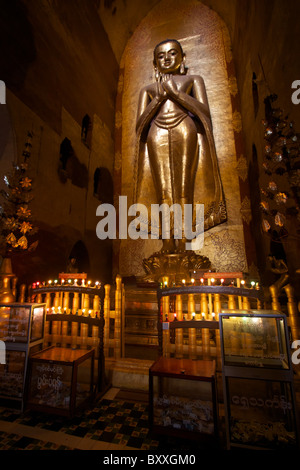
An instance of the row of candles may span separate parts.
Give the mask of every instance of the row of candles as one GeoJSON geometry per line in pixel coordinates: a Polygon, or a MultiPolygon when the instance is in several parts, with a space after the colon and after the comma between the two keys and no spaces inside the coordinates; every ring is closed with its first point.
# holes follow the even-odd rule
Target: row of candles
{"type": "MultiPolygon", "coordinates": [[[[173,283],[172,287],[189,286],[194,286],[198,285],[202,286],[205,285],[205,279],[203,278],[199,279],[199,281],[198,281],[191,277],[190,281],[185,280],[187,279],[182,279],[181,283],[180,285],[173,283]]],[[[259,283],[255,281],[250,281],[250,286],[247,286],[246,282],[243,278],[239,283],[237,280],[237,287],[257,289],[259,289],[259,283]]],[[[207,281],[207,285],[217,285],[217,280],[214,278],[208,278],[207,281]]],[[[170,287],[168,281],[164,280],[162,284],[161,282],[161,287],[166,287],[164,288],[170,287]]],[[[221,278],[220,280],[220,284],[221,286],[225,285],[225,279],[221,278]]],[[[233,279],[229,285],[235,287],[235,283],[233,279]]]]}
{"type": "MultiPolygon", "coordinates": [[[[208,320],[213,320],[213,322],[216,318],[216,315],[213,311],[211,314],[202,312],[202,314],[198,314],[203,321],[208,320]]],[[[194,312],[193,311],[191,320],[196,320],[196,313],[194,312]]],[[[173,313],[173,321],[178,321],[176,313],[173,313]]],[[[165,322],[169,322],[168,315],[167,313],[165,316],[165,322]]],[[[182,321],[186,321],[186,314],[183,314],[183,316],[182,321]]]]}
{"type": "Polygon", "coordinates": [[[81,284],[78,284],[78,279],[61,279],[60,282],[56,279],[54,280],[48,280],[48,282],[43,281],[42,283],[38,281],[32,284],[32,288],[34,289],[38,288],[62,286],[72,286],[79,287],[100,288],[102,284],[98,281],[96,281],[92,286],[92,281],[88,280],[87,282],[83,279],[81,279],[81,284]]]}
{"type": "MultiPolygon", "coordinates": [[[[73,309],[59,306],[57,307],[48,307],[47,310],[47,314],[51,313],[52,314],[69,314],[73,313],[73,309]]],[[[83,308],[81,309],[77,308],[75,314],[78,315],[87,316],[98,317],[98,311],[95,311],[91,309],[85,309],[83,308]]]]}

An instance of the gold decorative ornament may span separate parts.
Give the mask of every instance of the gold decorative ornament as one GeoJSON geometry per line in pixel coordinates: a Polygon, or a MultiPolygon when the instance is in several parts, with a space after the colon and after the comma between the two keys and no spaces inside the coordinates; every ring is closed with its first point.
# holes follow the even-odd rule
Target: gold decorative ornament
{"type": "Polygon", "coordinates": [[[248,224],[251,222],[252,218],[251,206],[250,199],[246,196],[243,200],[241,206],[241,214],[244,221],[248,224]]]}
{"type": "Polygon", "coordinates": [[[26,237],[24,236],[22,236],[18,241],[18,246],[23,249],[27,249],[28,245],[28,241],[26,237]]]}
{"type": "Polygon", "coordinates": [[[232,122],[233,128],[236,133],[240,133],[242,129],[242,123],[241,114],[237,111],[236,110],[233,114],[232,118],[232,122]]]}
{"type": "Polygon", "coordinates": [[[266,233],[267,232],[269,231],[271,227],[269,223],[266,219],[263,219],[262,224],[263,229],[266,233]]]}
{"type": "Polygon", "coordinates": [[[27,218],[31,217],[31,210],[25,207],[21,206],[17,211],[18,218],[19,217],[27,218]]]}
{"type": "Polygon", "coordinates": [[[155,253],[147,259],[143,259],[143,264],[146,274],[146,276],[142,279],[151,281],[162,282],[167,277],[170,282],[169,284],[181,282],[182,279],[190,279],[191,273],[195,270],[200,271],[198,270],[208,271],[211,267],[211,263],[208,258],[190,251],[191,252],[179,253],[163,253],[161,252],[155,253]]]}
{"type": "Polygon", "coordinates": [[[32,226],[29,222],[25,222],[25,221],[20,225],[20,229],[21,233],[25,234],[26,233],[32,230],[32,226]]]}
{"type": "Polygon", "coordinates": [[[7,235],[6,239],[7,243],[8,243],[13,246],[16,246],[16,242],[17,240],[14,234],[11,231],[11,233],[7,235]]]}
{"type": "Polygon", "coordinates": [[[32,180],[30,178],[26,177],[24,177],[20,182],[20,184],[22,187],[27,189],[31,187],[32,180]]]}
{"type": "Polygon", "coordinates": [[[246,181],[248,174],[248,166],[246,158],[242,155],[241,155],[238,160],[236,168],[239,176],[244,182],[246,181]]]}

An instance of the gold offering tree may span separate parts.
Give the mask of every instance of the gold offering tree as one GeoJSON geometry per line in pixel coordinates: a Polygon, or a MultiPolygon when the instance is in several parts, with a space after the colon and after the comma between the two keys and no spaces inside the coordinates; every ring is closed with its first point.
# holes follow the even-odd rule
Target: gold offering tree
{"type": "Polygon", "coordinates": [[[277,100],[277,95],[270,95],[265,100],[265,119],[263,123],[265,130],[265,156],[263,164],[263,168],[268,180],[266,186],[261,189],[262,197],[261,208],[263,215],[262,226],[265,233],[269,234],[273,239],[274,233],[277,239],[283,239],[289,236],[289,231],[287,227],[287,220],[292,220],[299,230],[300,214],[300,134],[295,131],[293,122],[288,119],[288,116],[284,116],[281,108],[275,107],[273,103],[277,100]]]}
{"type": "Polygon", "coordinates": [[[32,250],[37,245],[37,241],[29,245],[28,239],[38,231],[32,221],[32,213],[29,207],[32,198],[32,180],[28,175],[28,162],[31,152],[31,144],[32,134],[28,132],[24,150],[22,154],[24,160],[19,164],[13,164],[12,171],[3,177],[7,188],[1,190],[1,194],[3,202],[0,208],[0,244],[2,257],[6,257],[9,253],[28,250],[32,250]]]}

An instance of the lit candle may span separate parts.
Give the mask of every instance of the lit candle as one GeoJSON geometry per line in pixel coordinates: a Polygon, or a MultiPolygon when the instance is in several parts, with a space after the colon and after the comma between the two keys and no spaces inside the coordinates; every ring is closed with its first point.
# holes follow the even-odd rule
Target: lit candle
{"type": "Polygon", "coordinates": [[[194,285],[195,281],[195,279],[193,277],[191,280],[192,285],[194,285]]]}
{"type": "Polygon", "coordinates": [[[99,288],[99,281],[96,281],[95,284],[96,288],[99,288]]]}
{"type": "Polygon", "coordinates": [[[212,284],[216,281],[215,280],[214,278],[211,278],[211,282],[212,284]]]}
{"type": "Polygon", "coordinates": [[[255,282],[253,281],[251,281],[251,287],[254,288],[255,284],[255,282]]]}
{"type": "Polygon", "coordinates": [[[88,282],[88,287],[90,287],[91,283],[90,279],[88,282]]]}
{"type": "Polygon", "coordinates": [[[68,283],[71,284],[71,279],[68,279],[68,283]]]}
{"type": "Polygon", "coordinates": [[[202,312],[202,319],[205,320],[205,314],[206,313],[202,312]]]}
{"type": "Polygon", "coordinates": [[[245,283],[245,280],[241,280],[242,287],[244,287],[245,283]]]}
{"type": "Polygon", "coordinates": [[[74,280],[74,285],[78,286],[77,285],[77,279],[74,280]]]}
{"type": "Polygon", "coordinates": [[[215,320],[215,314],[216,313],[212,312],[212,319],[215,320]]]}
{"type": "Polygon", "coordinates": [[[85,286],[85,281],[86,280],[82,279],[82,286],[85,286]]]}
{"type": "Polygon", "coordinates": [[[202,286],[204,282],[204,279],[202,277],[201,280],[200,279],[202,286]]]}
{"type": "Polygon", "coordinates": [[[195,312],[192,312],[192,320],[195,320],[195,314],[196,316],[195,312]]]}
{"type": "Polygon", "coordinates": [[[186,283],[185,279],[182,279],[182,284],[185,285],[185,281],[186,283]]]}
{"type": "Polygon", "coordinates": [[[61,279],[61,284],[63,285],[65,281],[63,280],[65,279],[61,279]]]}
{"type": "Polygon", "coordinates": [[[52,280],[49,280],[48,283],[50,286],[52,284],[52,280]]]}
{"type": "Polygon", "coordinates": [[[224,282],[224,281],[223,277],[220,281],[221,283],[222,286],[224,282]]]}

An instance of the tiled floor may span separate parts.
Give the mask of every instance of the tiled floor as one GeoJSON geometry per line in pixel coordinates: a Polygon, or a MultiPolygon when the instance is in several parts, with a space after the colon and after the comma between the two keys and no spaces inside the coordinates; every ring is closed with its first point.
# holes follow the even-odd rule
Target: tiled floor
{"type": "MultiPolygon", "coordinates": [[[[111,388],[94,406],[77,413],[73,418],[68,418],[29,411],[22,413],[11,408],[0,407],[0,450],[56,450],[60,451],[67,450],[99,450],[104,451],[135,450],[158,452],[167,451],[184,452],[192,452],[196,453],[207,449],[207,445],[202,446],[196,441],[178,439],[151,435],[148,420],[148,395],[134,392],[123,391],[117,388],[111,388]]],[[[221,427],[219,430],[221,438],[219,443],[212,441],[213,450],[224,449],[221,427]]],[[[300,396],[297,388],[297,395],[299,400],[300,396]]]]}
{"type": "Polygon", "coordinates": [[[148,403],[144,401],[120,399],[120,390],[112,387],[101,400],[92,408],[87,409],[79,413],[73,419],[27,411],[21,414],[17,411],[5,408],[0,408],[0,450],[70,450],[74,449],[85,450],[147,450],[155,451],[168,448],[187,450],[198,449],[199,444],[169,438],[153,439],[149,431],[148,420],[148,403]]]}
{"type": "Polygon", "coordinates": [[[92,449],[116,449],[150,447],[158,445],[147,438],[148,431],[147,424],[147,415],[143,415],[146,410],[146,406],[122,401],[114,399],[119,389],[110,389],[97,405],[91,409],[87,409],[79,413],[73,418],[68,418],[27,411],[22,414],[11,409],[0,408],[0,450],[12,448],[30,449],[34,448],[81,449],[87,450],[92,449]]]}

